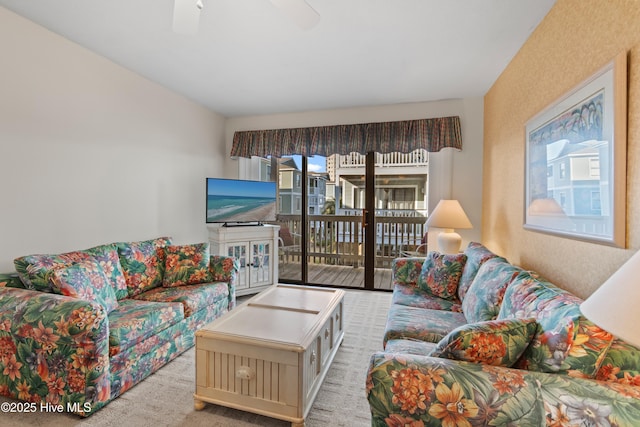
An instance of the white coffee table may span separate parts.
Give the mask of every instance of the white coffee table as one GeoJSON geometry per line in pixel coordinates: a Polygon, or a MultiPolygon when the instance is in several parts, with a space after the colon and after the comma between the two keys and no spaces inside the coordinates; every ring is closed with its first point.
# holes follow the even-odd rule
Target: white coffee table
{"type": "Polygon", "coordinates": [[[324,378],[344,336],[343,319],[344,290],[279,284],[260,293],[235,309],[196,332],[196,391],[194,395],[194,405],[197,410],[203,409],[206,402],[217,404],[289,421],[295,426],[302,426],[324,378]]]}

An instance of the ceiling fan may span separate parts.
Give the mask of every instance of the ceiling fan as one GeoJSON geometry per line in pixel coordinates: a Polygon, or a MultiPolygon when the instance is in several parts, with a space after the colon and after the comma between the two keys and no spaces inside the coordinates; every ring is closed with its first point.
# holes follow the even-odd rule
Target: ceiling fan
{"type": "MultiPolygon", "coordinates": [[[[174,0],[173,31],[180,34],[193,35],[197,32],[200,14],[204,6],[202,0],[174,0]]],[[[269,0],[303,30],[307,30],[313,27],[319,22],[320,18],[319,14],[304,0],[269,0]]]]}

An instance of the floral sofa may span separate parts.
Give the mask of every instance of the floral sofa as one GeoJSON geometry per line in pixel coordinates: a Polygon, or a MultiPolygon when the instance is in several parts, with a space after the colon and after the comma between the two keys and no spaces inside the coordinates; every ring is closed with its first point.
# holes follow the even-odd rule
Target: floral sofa
{"type": "Polygon", "coordinates": [[[516,267],[478,243],[471,243],[463,254],[447,255],[431,252],[424,258],[396,259],[393,268],[394,289],[384,337],[384,350],[373,354],[368,370],[366,389],[374,426],[637,426],[640,421],[640,350],[612,336],[583,317],[579,309],[580,299],[548,282],[532,272],[516,267]]]}
{"type": "Polygon", "coordinates": [[[209,243],[175,246],[168,237],[145,241],[102,245],[90,249],[55,255],[28,255],[14,260],[17,276],[0,276],[0,395],[36,404],[51,404],[87,417],[192,346],[196,330],[235,307],[235,286],[238,266],[233,258],[209,255],[209,243]]]}

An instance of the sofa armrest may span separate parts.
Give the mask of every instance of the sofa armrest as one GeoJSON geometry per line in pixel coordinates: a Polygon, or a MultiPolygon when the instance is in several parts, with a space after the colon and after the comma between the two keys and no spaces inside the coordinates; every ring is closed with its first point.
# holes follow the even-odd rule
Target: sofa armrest
{"type": "Polygon", "coordinates": [[[498,367],[416,355],[379,352],[372,356],[369,367],[366,389],[372,415],[372,426],[407,425],[463,425],[465,420],[474,425],[634,425],[640,413],[640,387],[627,384],[599,381],[562,375],[498,367]]]}
{"type": "Polygon", "coordinates": [[[11,398],[32,402],[46,402],[56,405],[63,405],[64,410],[86,415],[100,408],[110,400],[110,385],[108,347],[108,324],[107,313],[100,304],[60,295],[28,290],[3,287],[0,291],[0,394],[11,398]]]}
{"type": "Polygon", "coordinates": [[[236,306],[236,289],[238,278],[239,269],[240,269],[238,261],[233,257],[218,255],[210,255],[210,261],[209,270],[213,281],[220,282],[227,282],[229,289],[229,304],[228,309],[231,310],[236,306]]]}

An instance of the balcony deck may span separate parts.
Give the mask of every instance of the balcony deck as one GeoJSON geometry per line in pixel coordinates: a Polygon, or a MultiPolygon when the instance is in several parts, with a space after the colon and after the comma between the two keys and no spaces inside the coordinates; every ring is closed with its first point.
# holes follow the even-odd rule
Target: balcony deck
{"type": "MultiPolygon", "coordinates": [[[[313,284],[333,286],[347,288],[364,288],[364,267],[342,266],[319,264],[309,264],[308,269],[308,281],[313,284]]],[[[391,269],[387,268],[375,268],[374,289],[379,290],[392,290],[391,277],[391,269]]],[[[301,273],[301,268],[299,263],[281,263],[279,266],[279,275],[284,282],[286,277],[292,279],[300,278],[301,273]]]]}

